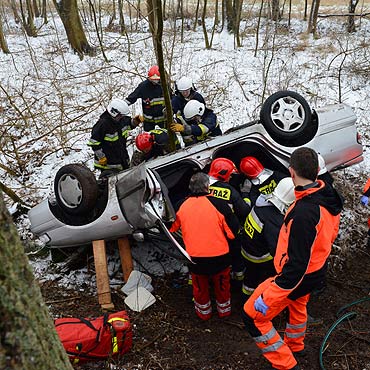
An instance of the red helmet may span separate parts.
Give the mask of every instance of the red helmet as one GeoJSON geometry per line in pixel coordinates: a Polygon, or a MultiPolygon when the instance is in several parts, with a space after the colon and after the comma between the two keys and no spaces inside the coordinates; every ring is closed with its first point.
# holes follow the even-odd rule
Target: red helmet
{"type": "Polygon", "coordinates": [[[150,68],[148,72],[148,78],[151,80],[160,80],[160,76],[159,67],[156,65],[155,65],[151,67],[150,68]]]}
{"type": "Polygon", "coordinates": [[[236,173],[238,172],[234,163],[230,160],[226,158],[218,158],[214,160],[213,160],[209,171],[209,175],[221,181],[229,181],[231,174],[236,173]]]}
{"type": "Polygon", "coordinates": [[[148,132],[143,132],[136,137],[135,142],[137,149],[145,153],[149,152],[152,148],[154,143],[153,135],[148,132]]]}
{"type": "Polygon", "coordinates": [[[248,178],[253,179],[257,177],[264,169],[263,165],[259,162],[259,160],[254,157],[250,156],[247,156],[242,159],[240,163],[240,171],[248,177],[248,178]]]}

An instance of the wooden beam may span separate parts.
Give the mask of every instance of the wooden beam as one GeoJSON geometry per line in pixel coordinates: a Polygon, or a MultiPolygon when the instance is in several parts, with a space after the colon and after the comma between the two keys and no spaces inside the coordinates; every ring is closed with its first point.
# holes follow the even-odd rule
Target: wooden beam
{"type": "Polygon", "coordinates": [[[110,288],[108,271],[106,253],[106,246],[104,240],[97,240],[92,242],[93,246],[94,261],[96,274],[96,279],[98,298],[99,303],[103,309],[108,310],[113,310],[114,306],[111,299],[111,293],[110,288]]]}
{"type": "Polygon", "coordinates": [[[133,261],[129,241],[127,237],[123,237],[123,238],[118,239],[118,245],[122,268],[124,280],[126,283],[131,273],[133,270],[133,261]]]}

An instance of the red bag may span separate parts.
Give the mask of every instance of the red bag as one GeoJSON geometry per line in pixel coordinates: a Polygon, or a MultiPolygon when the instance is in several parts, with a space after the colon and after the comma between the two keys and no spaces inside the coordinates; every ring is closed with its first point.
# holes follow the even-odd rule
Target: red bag
{"type": "Polygon", "coordinates": [[[73,363],[84,362],[94,360],[103,360],[119,354],[121,355],[129,351],[132,346],[132,330],[126,310],[106,315],[93,319],[83,318],[61,318],[54,321],[55,327],[61,341],[69,357],[73,363]]]}

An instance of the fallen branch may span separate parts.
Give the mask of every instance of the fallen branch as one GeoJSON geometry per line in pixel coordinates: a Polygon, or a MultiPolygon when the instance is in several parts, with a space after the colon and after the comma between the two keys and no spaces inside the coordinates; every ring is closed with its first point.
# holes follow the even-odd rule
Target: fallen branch
{"type": "Polygon", "coordinates": [[[368,13],[357,14],[353,13],[339,14],[318,14],[318,17],[322,18],[335,17],[343,17],[352,16],[361,17],[365,17],[369,15],[370,15],[370,12],[366,12],[368,13]]]}

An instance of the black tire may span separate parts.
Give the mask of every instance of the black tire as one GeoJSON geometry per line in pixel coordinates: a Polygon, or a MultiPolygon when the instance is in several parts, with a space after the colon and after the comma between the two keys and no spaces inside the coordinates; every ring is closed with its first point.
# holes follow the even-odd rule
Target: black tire
{"type": "Polygon", "coordinates": [[[98,187],[96,179],[93,173],[85,166],[81,164],[70,164],[60,168],[55,177],[54,182],[54,190],[57,202],[60,208],[66,212],[73,215],[82,215],[88,213],[95,207],[98,195],[98,187]]]}
{"type": "Polygon", "coordinates": [[[306,100],[300,94],[290,91],[280,91],[273,94],[266,100],[262,106],[260,114],[260,119],[266,130],[275,141],[284,145],[292,146],[305,144],[313,138],[315,131],[311,109],[306,100]]]}

